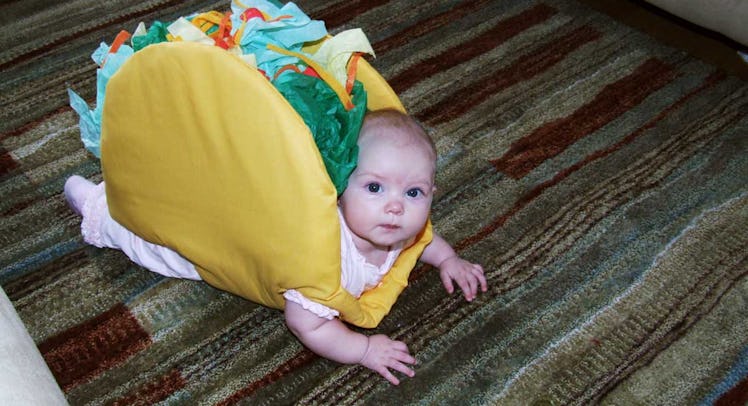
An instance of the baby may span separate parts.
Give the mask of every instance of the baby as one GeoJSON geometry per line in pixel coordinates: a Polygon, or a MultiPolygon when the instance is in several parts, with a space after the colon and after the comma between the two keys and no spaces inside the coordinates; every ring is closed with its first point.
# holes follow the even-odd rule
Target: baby
{"type": "MultiPolygon", "coordinates": [[[[364,119],[358,141],[359,150],[358,165],[350,177],[347,188],[339,198],[338,207],[341,229],[341,281],[344,288],[356,297],[377,286],[404,248],[409,246],[426,225],[435,188],[434,184],[436,151],[432,140],[411,117],[394,110],[369,112],[364,119]]],[[[337,316],[337,311],[308,299],[291,288],[284,293],[286,324],[303,344],[319,355],[341,363],[361,364],[377,372],[396,386],[399,382],[391,369],[412,377],[415,373],[409,365],[416,362],[404,343],[382,335],[367,336],[350,330],[337,316]]],[[[200,276],[190,262],[169,248],[148,243],[113,220],[109,215],[106,203],[104,184],[95,185],[79,176],[73,176],[65,183],[65,195],[72,208],[83,217],[81,229],[86,242],[96,246],[120,249],[139,265],[166,276],[200,280],[200,276]]],[[[467,301],[472,301],[479,290],[486,291],[486,280],[481,266],[461,259],[443,238],[435,234],[419,258],[424,262],[437,267],[447,292],[452,293],[456,282],[467,301]]]]}

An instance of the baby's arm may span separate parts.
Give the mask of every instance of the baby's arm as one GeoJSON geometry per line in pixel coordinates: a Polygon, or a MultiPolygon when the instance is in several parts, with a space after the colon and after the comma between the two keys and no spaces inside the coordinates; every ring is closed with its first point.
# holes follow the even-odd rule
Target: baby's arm
{"type": "Polygon", "coordinates": [[[389,367],[413,378],[415,372],[405,364],[414,364],[416,360],[409,353],[406,345],[402,342],[392,340],[384,335],[374,335],[369,337],[352,331],[346,327],[344,323],[338,319],[329,320],[318,316],[292,301],[286,301],[285,310],[286,323],[294,335],[308,348],[319,355],[337,362],[349,364],[354,364],[358,363],[379,373],[393,384],[397,385],[400,381],[389,371],[389,367]]]}
{"type": "Polygon", "coordinates": [[[432,241],[425,249],[420,259],[424,262],[433,266],[440,270],[440,276],[447,291],[451,294],[454,290],[453,281],[461,288],[467,301],[471,301],[475,298],[478,291],[478,285],[484,293],[487,289],[487,283],[481,265],[474,264],[459,257],[448,243],[441,237],[434,233],[432,241]]]}

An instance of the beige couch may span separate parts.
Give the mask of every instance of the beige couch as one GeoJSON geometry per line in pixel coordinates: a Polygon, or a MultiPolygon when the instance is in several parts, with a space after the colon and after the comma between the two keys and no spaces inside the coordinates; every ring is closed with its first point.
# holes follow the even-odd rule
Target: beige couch
{"type": "Polygon", "coordinates": [[[4,291],[0,287],[0,405],[12,406],[17,405],[67,405],[66,400],[44,360],[4,291]]]}
{"type": "Polygon", "coordinates": [[[650,3],[672,14],[698,25],[721,34],[748,48],[748,0],[646,0],[650,3]]]}

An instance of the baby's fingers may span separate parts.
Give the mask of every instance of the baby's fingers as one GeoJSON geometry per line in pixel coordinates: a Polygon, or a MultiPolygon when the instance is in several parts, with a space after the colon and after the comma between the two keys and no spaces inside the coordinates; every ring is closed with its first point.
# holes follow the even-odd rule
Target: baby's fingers
{"type": "Polygon", "coordinates": [[[391,346],[394,351],[410,356],[407,344],[402,341],[391,340],[391,346]]]}
{"type": "MultiPolygon", "coordinates": [[[[392,355],[394,356],[389,360],[388,365],[387,365],[389,369],[395,370],[411,378],[415,376],[415,371],[411,368],[405,364],[416,364],[416,359],[407,352],[398,352],[392,355]]],[[[394,375],[390,374],[394,379],[394,375]]]]}
{"type": "Polygon", "coordinates": [[[406,370],[400,368],[404,367],[403,363],[412,364],[416,364],[416,359],[410,354],[406,344],[404,342],[392,340],[391,344],[391,348],[386,357],[386,365],[399,371],[408,374],[410,377],[413,372],[405,366],[406,370]]]}
{"type": "Polygon", "coordinates": [[[399,363],[415,364],[416,363],[416,359],[407,351],[407,346],[405,350],[406,351],[401,351],[394,354],[392,358],[398,362],[399,363]]]}
{"type": "Polygon", "coordinates": [[[484,273],[483,268],[479,265],[475,264],[473,267],[473,271],[472,272],[476,277],[481,287],[481,291],[486,292],[487,290],[487,280],[484,273]]]}
{"type": "Polygon", "coordinates": [[[391,373],[387,367],[382,366],[375,369],[376,373],[377,372],[393,385],[399,385],[399,379],[398,379],[391,373]]]}
{"type": "MultiPolygon", "coordinates": [[[[415,374],[414,370],[409,367],[402,362],[393,362],[389,367],[402,373],[409,377],[413,377],[415,374]]],[[[413,362],[409,362],[410,364],[414,364],[414,360],[413,362]]]]}
{"type": "Polygon", "coordinates": [[[391,369],[400,372],[409,377],[415,376],[415,371],[403,363],[415,364],[415,359],[408,354],[403,354],[405,355],[402,360],[391,359],[384,365],[377,368],[376,371],[387,380],[394,385],[398,385],[400,381],[390,370],[391,369]]]}
{"type": "Polygon", "coordinates": [[[454,291],[454,286],[452,282],[452,278],[445,272],[440,272],[440,277],[445,288],[447,292],[447,293],[452,294],[454,291]]]}
{"type": "Polygon", "coordinates": [[[455,281],[460,288],[463,292],[464,296],[467,301],[472,301],[474,298],[477,291],[478,282],[476,278],[472,276],[472,274],[466,270],[466,272],[460,274],[455,277],[455,281]]]}
{"type": "Polygon", "coordinates": [[[390,370],[398,371],[410,377],[414,376],[415,372],[405,364],[415,364],[416,360],[409,352],[407,345],[404,342],[393,340],[384,335],[379,334],[369,337],[369,343],[371,350],[364,358],[361,363],[378,373],[394,385],[398,385],[400,381],[394,376],[390,370]]]}

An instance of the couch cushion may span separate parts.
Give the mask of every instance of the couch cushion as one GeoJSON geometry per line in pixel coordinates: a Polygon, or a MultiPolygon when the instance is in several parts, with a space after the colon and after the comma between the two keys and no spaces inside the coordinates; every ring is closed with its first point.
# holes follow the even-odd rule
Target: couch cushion
{"type": "Polygon", "coordinates": [[[748,1],[740,0],[647,0],[652,4],[665,10],[670,13],[696,24],[724,35],[748,47],[748,1]]]}
{"type": "Polygon", "coordinates": [[[4,291],[0,288],[0,331],[2,335],[0,342],[0,405],[63,405],[67,404],[64,396],[44,360],[4,291]]]}

